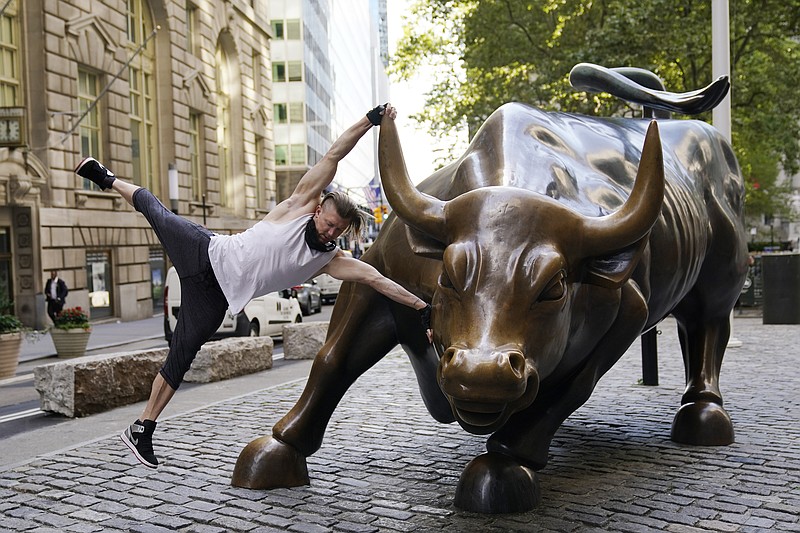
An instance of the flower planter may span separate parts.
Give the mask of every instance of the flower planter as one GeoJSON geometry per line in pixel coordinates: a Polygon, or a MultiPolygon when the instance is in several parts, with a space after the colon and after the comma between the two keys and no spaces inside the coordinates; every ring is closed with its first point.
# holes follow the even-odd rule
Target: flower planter
{"type": "Polygon", "coordinates": [[[82,328],[78,328],[63,330],[64,329],[52,328],[50,332],[57,354],[59,358],[67,358],[84,356],[91,332],[91,329],[85,330],[82,328]]]}
{"type": "Polygon", "coordinates": [[[0,379],[8,378],[15,376],[19,360],[22,337],[22,333],[16,332],[14,333],[0,334],[0,379]]]}

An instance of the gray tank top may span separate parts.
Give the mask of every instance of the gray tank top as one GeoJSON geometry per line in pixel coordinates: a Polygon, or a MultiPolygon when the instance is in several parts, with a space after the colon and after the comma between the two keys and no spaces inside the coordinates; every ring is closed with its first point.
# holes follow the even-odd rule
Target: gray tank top
{"type": "Polygon", "coordinates": [[[262,220],[246,231],[233,235],[213,235],[209,243],[208,254],[215,275],[233,313],[239,313],[252,298],[305,282],[332,260],[338,251],[338,247],[329,252],[314,251],[306,244],[304,235],[306,224],[312,215],[308,214],[282,224],[262,220]]]}

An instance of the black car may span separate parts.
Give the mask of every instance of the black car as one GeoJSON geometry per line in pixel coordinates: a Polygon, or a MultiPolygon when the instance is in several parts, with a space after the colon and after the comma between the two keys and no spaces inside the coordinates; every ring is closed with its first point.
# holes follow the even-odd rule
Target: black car
{"type": "Polygon", "coordinates": [[[312,281],[291,287],[290,289],[286,289],[291,297],[294,297],[298,300],[303,316],[307,316],[314,313],[321,312],[322,306],[322,298],[320,289],[316,281],[312,281]]]}

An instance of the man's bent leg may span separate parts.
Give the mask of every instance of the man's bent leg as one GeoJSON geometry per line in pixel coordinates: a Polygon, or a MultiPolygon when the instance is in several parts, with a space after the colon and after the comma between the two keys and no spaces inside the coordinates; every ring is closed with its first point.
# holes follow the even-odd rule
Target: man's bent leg
{"type": "Polygon", "coordinates": [[[141,420],[157,420],[163,410],[175,394],[176,390],[169,385],[160,373],[156,375],[152,385],[151,393],[146,406],[141,416],[141,420]]]}
{"type": "Polygon", "coordinates": [[[156,427],[156,421],[175,393],[199,350],[218,328],[228,307],[227,302],[209,267],[204,273],[188,278],[182,279],[182,305],[165,364],[153,382],[149,399],[141,417],[122,433],[121,438],[142,464],[155,469],[159,463],[152,446],[152,436],[156,427]]]}

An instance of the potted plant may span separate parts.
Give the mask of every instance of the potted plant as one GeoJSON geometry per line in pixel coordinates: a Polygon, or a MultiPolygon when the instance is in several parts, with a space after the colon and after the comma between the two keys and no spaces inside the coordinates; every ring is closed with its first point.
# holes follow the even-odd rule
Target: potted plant
{"type": "Polygon", "coordinates": [[[84,356],[91,331],[88,315],[81,307],[75,307],[73,308],[65,308],[56,316],[53,327],[50,331],[53,343],[56,349],[57,355],[63,358],[84,356]]]}
{"type": "Polygon", "coordinates": [[[7,314],[12,306],[7,302],[4,304],[0,303],[0,336],[0,379],[12,377],[16,374],[16,370],[18,365],[22,338],[23,326],[19,319],[13,314],[7,314]]]}

